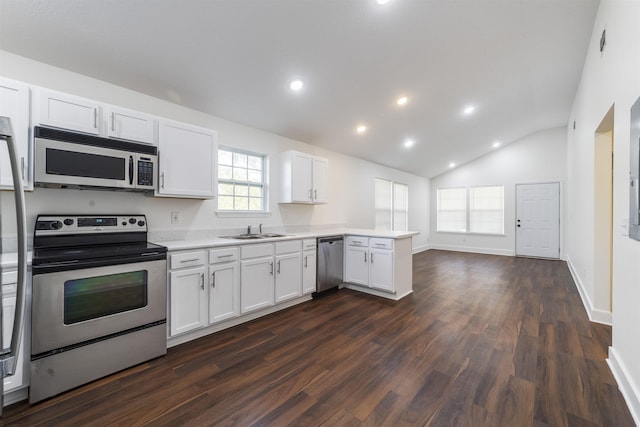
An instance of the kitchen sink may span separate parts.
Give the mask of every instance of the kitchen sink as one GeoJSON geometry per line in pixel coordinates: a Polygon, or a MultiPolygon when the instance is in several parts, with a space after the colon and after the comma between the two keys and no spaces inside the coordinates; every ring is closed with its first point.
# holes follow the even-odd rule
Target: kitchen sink
{"type": "Polygon", "coordinates": [[[220,238],[230,239],[247,240],[258,239],[273,238],[282,237],[286,237],[287,235],[275,233],[263,233],[261,234],[243,234],[228,236],[220,236],[220,238]]]}

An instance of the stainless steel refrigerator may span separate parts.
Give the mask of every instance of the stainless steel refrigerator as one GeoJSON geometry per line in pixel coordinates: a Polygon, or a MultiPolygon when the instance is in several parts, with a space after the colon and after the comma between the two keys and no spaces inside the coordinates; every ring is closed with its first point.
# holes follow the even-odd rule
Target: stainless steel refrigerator
{"type": "MultiPolygon", "coordinates": [[[[26,223],[23,184],[20,167],[18,161],[17,149],[14,142],[11,121],[8,117],[0,117],[0,144],[7,144],[13,180],[16,216],[18,260],[16,304],[11,342],[7,349],[3,344],[0,354],[0,416],[1,418],[4,404],[4,378],[15,374],[16,366],[20,356],[19,351],[20,336],[22,336],[24,325],[25,301],[25,290],[27,267],[26,223]]],[[[0,304],[0,343],[3,343],[2,333],[3,329],[2,305],[0,304]]],[[[0,235],[0,256],[3,252],[3,240],[0,235]]],[[[0,302],[2,301],[2,288],[0,284],[0,302]]],[[[2,215],[0,215],[0,230],[2,230],[2,215]]],[[[2,265],[0,261],[0,275],[2,272],[2,265]]],[[[9,207],[0,207],[6,211],[9,207]]]]}

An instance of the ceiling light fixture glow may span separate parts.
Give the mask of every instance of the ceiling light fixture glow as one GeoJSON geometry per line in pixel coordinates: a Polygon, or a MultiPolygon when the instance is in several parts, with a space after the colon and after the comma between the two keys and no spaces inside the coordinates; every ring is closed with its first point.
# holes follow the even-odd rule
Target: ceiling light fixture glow
{"type": "Polygon", "coordinates": [[[415,141],[411,139],[407,139],[406,141],[405,139],[404,146],[406,148],[410,148],[415,145],[415,141]]]}
{"type": "Polygon", "coordinates": [[[498,141],[497,141],[492,144],[493,148],[499,148],[501,145],[502,144],[498,141]]]}
{"type": "Polygon", "coordinates": [[[465,107],[463,111],[463,114],[467,116],[472,114],[475,110],[475,107],[471,105],[469,105],[465,107]]]}
{"type": "Polygon", "coordinates": [[[408,98],[405,96],[401,96],[403,97],[398,98],[396,102],[397,104],[397,105],[401,106],[405,105],[408,101],[408,98]]]}
{"type": "Polygon", "coordinates": [[[452,162],[448,164],[449,168],[453,168],[457,165],[453,162],[452,162]]]}
{"type": "Polygon", "coordinates": [[[367,126],[365,125],[359,125],[356,127],[356,131],[358,134],[362,134],[366,132],[367,128],[367,126]]]}
{"type": "Polygon", "coordinates": [[[383,5],[388,4],[390,0],[376,0],[379,5],[383,5]]]}
{"type": "Polygon", "coordinates": [[[295,80],[291,82],[289,86],[291,90],[295,91],[299,91],[303,88],[304,84],[301,80],[295,80]]]}

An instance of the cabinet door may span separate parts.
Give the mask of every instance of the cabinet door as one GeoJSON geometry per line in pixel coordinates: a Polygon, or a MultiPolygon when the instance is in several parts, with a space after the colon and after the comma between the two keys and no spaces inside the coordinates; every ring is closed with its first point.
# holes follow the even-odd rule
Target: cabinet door
{"type": "Polygon", "coordinates": [[[273,256],[248,260],[241,261],[241,299],[241,313],[245,313],[274,305],[274,277],[275,269],[273,256]]]}
{"type": "Polygon", "coordinates": [[[99,134],[100,108],[100,104],[94,101],[66,94],[45,89],[39,88],[37,91],[37,107],[38,115],[35,122],[47,126],[72,130],[95,135],[99,134]]]}
{"type": "Polygon", "coordinates": [[[210,283],[209,294],[209,323],[212,324],[216,322],[235,317],[239,314],[239,262],[222,263],[209,266],[209,279],[210,283]]]}
{"type": "Polygon", "coordinates": [[[369,284],[369,265],[368,261],[369,256],[368,249],[363,247],[347,246],[346,257],[346,262],[345,273],[347,282],[368,286],[369,284]]]}
{"type": "Polygon", "coordinates": [[[302,275],[303,289],[303,294],[308,294],[316,291],[316,251],[303,251],[303,271],[302,275]]]}
{"type": "Polygon", "coordinates": [[[174,271],[170,272],[170,333],[172,336],[202,327],[207,325],[207,302],[205,282],[205,267],[196,268],[174,271]]]}
{"type": "Polygon", "coordinates": [[[328,160],[320,158],[313,158],[313,203],[328,203],[328,160]]]}
{"type": "Polygon", "coordinates": [[[275,302],[277,303],[294,298],[302,294],[301,261],[301,252],[296,253],[276,256],[275,302]]]}
{"type": "Polygon", "coordinates": [[[370,251],[370,287],[392,292],[394,291],[393,276],[393,251],[389,250],[375,249],[373,247],[370,251]]]}
{"type": "Polygon", "coordinates": [[[112,106],[109,109],[107,117],[107,134],[109,137],[142,142],[151,144],[155,143],[155,125],[156,121],[152,116],[142,113],[112,106]]]}
{"type": "MultiPolygon", "coordinates": [[[[22,83],[8,79],[0,78],[0,116],[10,117],[11,121],[13,133],[13,139],[16,145],[25,189],[33,189],[32,175],[30,166],[29,155],[29,90],[28,86],[22,83]]],[[[3,142],[0,145],[0,189],[13,189],[13,182],[12,171],[8,153],[7,144],[3,142]]]]}
{"type": "Polygon", "coordinates": [[[292,193],[291,197],[293,202],[312,202],[312,172],[313,162],[312,157],[301,153],[293,153],[292,164],[292,181],[291,185],[292,189],[292,193]]]}
{"type": "Polygon", "coordinates": [[[187,197],[194,198],[210,198],[215,197],[216,166],[215,161],[217,155],[216,132],[211,130],[196,127],[174,122],[162,121],[159,126],[159,138],[158,142],[159,154],[159,187],[155,196],[187,197]]]}
{"type": "MultiPolygon", "coordinates": [[[[7,350],[10,346],[16,305],[17,272],[3,272],[1,276],[2,290],[2,339],[2,348],[7,350]]],[[[22,386],[25,385],[24,376],[24,369],[25,361],[29,358],[25,355],[23,335],[20,341],[19,357],[14,374],[6,377],[3,380],[5,394],[22,386]]]]}

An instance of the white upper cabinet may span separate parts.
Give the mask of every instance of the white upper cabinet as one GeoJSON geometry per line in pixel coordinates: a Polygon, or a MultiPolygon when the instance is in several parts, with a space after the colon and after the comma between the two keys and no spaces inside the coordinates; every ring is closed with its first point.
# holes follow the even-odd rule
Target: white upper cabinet
{"type": "MultiPolygon", "coordinates": [[[[18,153],[18,160],[20,164],[22,176],[24,183],[24,188],[29,190],[33,189],[32,171],[31,162],[29,156],[29,88],[26,84],[16,81],[4,78],[0,78],[0,116],[10,117],[12,123],[13,137],[18,153]]],[[[13,180],[7,145],[1,142],[0,147],[0,189],[13,189],[13,180]]]]}
{"type": "Polygon", "coordinates": [[[100,125],[101,105],[96,101],[91,100],[43,88],[35,88],[34,123],[46,126],[71,130],[96,135],[100,135],[100,125]]]}
{"type": "Polygon", "coordinates": [[[307,204],[328,203],[328,160],[303,153],[295,151],[288,151],[280,154],[281,168],[281,180],[282,193],[279,203],[303,203],[307,204]]]}
{"type": "Polygon", "coordinates": [[[217,135],[215,131],[172,121],[161,120],[159,124],[158,143],[159,167],[157,196],[196,198],[206,199],[216,197],[216,175],[217,135]]]}
{"type": "Polygon", "coordinates": [[[106,117],[107,137],[137,141],[151,144],[155,144],[156,121],[153,116],[135,111],[113,106],[108,106],[106,117]]]}

